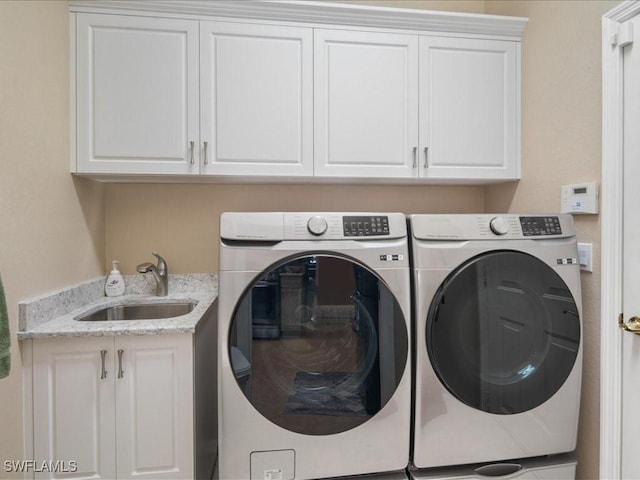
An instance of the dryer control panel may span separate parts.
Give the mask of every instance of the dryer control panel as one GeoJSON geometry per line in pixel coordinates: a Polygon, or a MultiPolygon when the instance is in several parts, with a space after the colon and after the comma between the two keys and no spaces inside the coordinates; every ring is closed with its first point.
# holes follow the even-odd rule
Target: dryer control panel
{"type": "Polygon", "coordinates": [[[388,216],[343,216],[343,232],[345,237],[360,236],[370,236],[389,235],[389,220],[388,216]]]}
{"type": "Polygon", "coordinates": [[[530,240],[564,238],[575,236],[575,230],[572,216],[568,214],[523,215],[507,214],[457,214],[453,215],[433,214],[416,214],[410,216],[413,238],[421,240],[505,240],[526,239],[530,240]]]}
{"type": "Polygon", "coordinates": [[[560,223],[560,219],[556,216],[524,216],[520,217],[520,221],[522,232],[524,236],[537,236],[560,235],[562,234],[562,229],[560,223]]]}

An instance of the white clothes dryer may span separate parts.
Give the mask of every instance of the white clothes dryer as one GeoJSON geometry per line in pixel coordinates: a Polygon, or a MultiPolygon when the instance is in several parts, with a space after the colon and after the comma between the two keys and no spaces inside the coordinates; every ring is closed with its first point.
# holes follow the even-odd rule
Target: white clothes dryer
{"type": "Polygon", "coordinates": [[[582,359],[580,274],[573,218],[569,215],[411,215],[415,334],[415,394],[412,455],[413,468],[425,468],[532,457],[574,451],[576,444],[580,398],[582,359]]]}
{"type": "Polygon", "coordinates": [[[398,213],[223,213],[220,222],[219,304],[218,406],[219,422],[219,475],[220,479],[301,480],[404,470],[409,460],[411,392],[410,327],[411,307],[407,228],[405,215],[398,213]]]}

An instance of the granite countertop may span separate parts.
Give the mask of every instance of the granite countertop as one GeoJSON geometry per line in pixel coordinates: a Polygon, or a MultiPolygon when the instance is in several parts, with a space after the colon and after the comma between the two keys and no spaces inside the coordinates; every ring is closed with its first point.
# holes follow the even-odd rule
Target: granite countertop
{"type": "Polygon", "coordinates": [[[26,301],[19,303],[19,328],[17,335],[19,340],[35,338],[85,336],[150,335],[174,333],[194,333],[196,326],[217,298],[217,276],[212,274],[173,275],[169,274],[169,294],[165,297],[155,296],[155,282],[152,277],[144,275],[132,275],[124,277],[126,287],[124,295],[117,297],[105,297],[104,292],[105,277],[98,278],[67,289],[54,292],[26,301]],[[74,319],[85,313],[89,313],[106,306],[119,305],[130,303],[177,303],[183,301],[197,302],[195,308],[186,315],[165,319],[110,321],[81,321],[74,319]]]}

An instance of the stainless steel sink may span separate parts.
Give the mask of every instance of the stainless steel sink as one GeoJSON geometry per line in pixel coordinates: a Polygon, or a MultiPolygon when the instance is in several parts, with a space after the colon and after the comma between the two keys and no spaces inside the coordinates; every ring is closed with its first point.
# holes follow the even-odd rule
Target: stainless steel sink
{"type": "Polygon", "coordinates": [[[176,317],[187,314],[195,308],[196,302],[177,302],[175,303],[144,303],[128,304],[104,307],[96,311],[79,316],[74,319],[81,321],[103,321],[136,320],[163,319],[176,317]]]}

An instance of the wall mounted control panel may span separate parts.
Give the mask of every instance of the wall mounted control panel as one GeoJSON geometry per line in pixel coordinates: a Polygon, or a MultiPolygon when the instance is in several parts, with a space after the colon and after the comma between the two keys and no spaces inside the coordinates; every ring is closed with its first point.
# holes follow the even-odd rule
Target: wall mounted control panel
{"type": "Polygon", "coordinates": [[[598,188],[596,182],[587,182],[581,184],[563,185],[561,188],[561,213],[584,214],[598,214],[598,188]]]}

